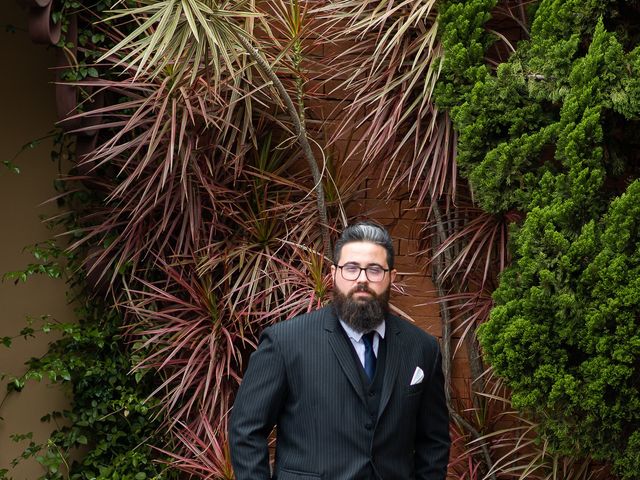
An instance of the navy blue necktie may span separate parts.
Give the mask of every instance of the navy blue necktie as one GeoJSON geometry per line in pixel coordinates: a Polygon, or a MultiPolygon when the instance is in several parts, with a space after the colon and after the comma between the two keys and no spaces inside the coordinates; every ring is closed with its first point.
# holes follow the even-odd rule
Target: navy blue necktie
{"type": "Polygon", "coordinates": [[[372,381],[374,377],[376,365],[376,358],[373,347],[373,341],[376,331],[372,331],[364,334],[362,338],[365,346],[364,361],[364,368],[367,375],[370,381],[372,381]]]}

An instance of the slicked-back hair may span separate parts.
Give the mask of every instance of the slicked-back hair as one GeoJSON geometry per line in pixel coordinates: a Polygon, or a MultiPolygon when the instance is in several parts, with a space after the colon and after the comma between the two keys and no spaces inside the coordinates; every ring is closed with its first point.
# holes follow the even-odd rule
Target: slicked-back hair
{"type": "Polygon", "coordinates": [[[375,223],[368,221],[362,221],[349,226],[344,229],[340,237],[335,244],[333,261],[336,266],[340,259],[342,248],[345,244],[353,242],[368,242],[383,247],[387,253],[387,261],[389,270],[394,268],[394,249],[392,240],[388,231],[383,227],[375,223]]]}

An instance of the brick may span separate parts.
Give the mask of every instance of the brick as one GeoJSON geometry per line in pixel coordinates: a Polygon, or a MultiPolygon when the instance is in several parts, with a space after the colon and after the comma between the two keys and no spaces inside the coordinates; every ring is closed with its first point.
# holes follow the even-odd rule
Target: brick
{"type": "Polygon", "coordinates": [[[399,202],[395,201],[395,206],[397,209],[398,216],[392,231],[390,233],[395,237],[406,239],[416,239],[421,227],[414,222],[410,220],[406,220],[400,217],[399,202]]]}
{"type": "Polygon", "coordinates": [[[459,399],[471,399],[471,384],[469,380],[465,378],[452,377],[452,388],[454,396],[459,399]]]}
{"type": "Polygon", "coordinates": [[[330,74],[325,76],[321,77],[322,91],[327,99],[336,100],[343,100],[351,102],[355,99],[355,89],[352,88],[345,85],[345,81],[334,77],[334,76],[330,74]]]}
{"type": "Polygon", "coordinates": [[[335,139],[332,143],[332,147],[334,148],[338,158],[348,161],[356,162],[358,170],[362,165],[362,161],[361,161],[364,145],[356,146],[356,142],[348,138],[341,138],[335,139]]]}
{"type": "Polygon", "coordinates": [[[428,211],[428,207],[421,207],[417,206],[413,200],[409,199],[401,199],[400,212],[401,218],[418,222],[425,222],[427,218],[428,211]]]}
{"type": "MultiPolygon", "coordinates": [[[[452,377],[468,379],[472,376],[471,375],[470,366],[467,358],[462,357],[457,354],[453,357],[452,368],[452,377]]],[[[456,345],[452,345],[452,353],[454,350],[456,345]]]]}
{"type": "Polygon", "coordinates": [[[420,253],[419,242],[414,239],[401,239],[399,245],[398,254],[405,255],[413,257],[416,262],[422,264],[426,264],[426,259],[419,259],[420,253]]]}
{"type": "Polygon", "coordinates": [[[309,100],[306,103],[308,108],[313,111],[315,115],[324,120],[334,121],[343,117],[345,107],[349,105],[342,100],[335,100],[318,98],[309,100]]]}

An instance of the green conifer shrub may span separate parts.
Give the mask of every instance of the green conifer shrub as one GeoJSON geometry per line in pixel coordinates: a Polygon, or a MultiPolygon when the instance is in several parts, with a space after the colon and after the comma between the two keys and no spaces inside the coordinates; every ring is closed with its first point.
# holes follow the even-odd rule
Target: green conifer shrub
{"type": "Polygon", "coordinates": [[[637,165],[638,87],[638,36],[632,20],[640,18],[637,2],[544,0],[531,7],[530,38],[519,42],[511,58],[492,71],[483,58],[491,39],[480,23],[487,20],[495,1],[446,2],[441,9],[442,36],[447,54],[437,95],[439,105],[449,110],[459,137],[457,164],[471,185],[481,207],[491,213],[503,213],[515,210],[525,214],[523,223],[511,226],[512,265],[506,269],[494,294],[495,306],[488,322],[480,327],[479,339],[493,370],[511,386],[513,405],[533,416],[540,424],[540,432],[555,452],[610,462],[622,479],[640,478],[640,184],[637,165]]]}

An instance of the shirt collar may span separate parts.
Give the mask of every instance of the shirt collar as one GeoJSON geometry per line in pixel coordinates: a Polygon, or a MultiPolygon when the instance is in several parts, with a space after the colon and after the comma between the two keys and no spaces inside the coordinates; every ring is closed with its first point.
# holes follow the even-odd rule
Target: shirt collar
{"type": "MultiPolygon", "coordinates": [[[[355,330],[341,319],[339,319],[340,323],[347,334],[349,338],[353,339],[354,341],[359,342],[365,332],[359,332],[355,330]]],[[[373,329],[380,335],[380,338],[384,338],[386,330],[386,322],[382,321],[378,326],[373,329]]]]}

